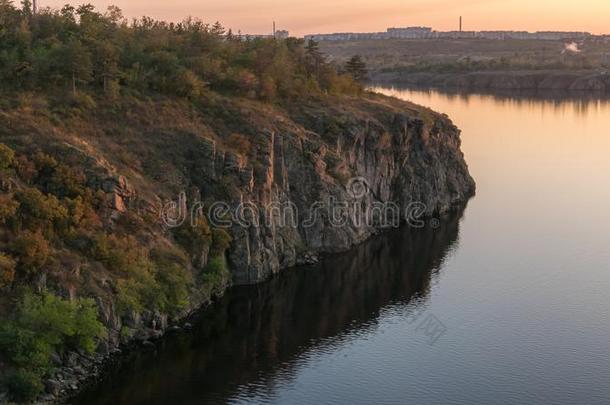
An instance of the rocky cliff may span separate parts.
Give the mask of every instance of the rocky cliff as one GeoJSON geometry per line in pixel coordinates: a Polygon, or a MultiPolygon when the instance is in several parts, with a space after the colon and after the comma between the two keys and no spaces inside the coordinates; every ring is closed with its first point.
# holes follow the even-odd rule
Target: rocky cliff
{"type": "MultiPolygon", "coordinates": [[[[47,257],[29,278],[38,291],[49,290],[71,301],[77,297],[93,297],[107,333],[97,343],[97,355],[67,352],[54,356],[55,371],[46,382],[47,399],[64,397],[100,370],[100,363],[122,344],[153,339],[231,285],[256,283],[296,264],[314,262],[319,254],[346,250],[382,230],[423,216],[440,215],[463,205],[476,190],[460,148],[460,132],[447,117],[424,108],[374,93],[358,97],[330,96],[271,105],[240,98],[214,97],[199,105],[173,99],[125,99],[56,114],[31,107],[35,100],[0,113],[0,141],[16,151],[3,178],[2,190],[15,205],[19,218],[29,215],[23,195],[35,195],[39,204],[55,204],[60,219],[43,226],[47,257]]],[[[9,301],[0,303],[0,309],[11,311],[9,301]]]]}
{"type": "Polygon", "coordinates": [[[231,228],[233,242],[228,253],[228,259],[235,283],[253,283],[262,281],[270,275],[321,253],[343,251],[363,241],[384,227],[395,226],[398,220],[403,221],[413,203],[418,203],[425,214],[443,213],[466,201],[474,192],[474,183],[469,174],[461,152],[458,129],[445,117],[377,96],[364,101],[350,100],[349,104],[299,105],[285,112],[290,126],[281,121],[273,130],[265,129],[258,136],[253,164],[221,150],[212,142],[203,146],[204,156],[197,160],[202,166],[199,186],[205,190],[205,184],[221,178],[237,183],[240,193],[230,203],[232,212],[239,211],[239,206],[248,208],[245,213],[257,213],[250,222],[236,221],[231,228]],[[379,208],[395,218],[381,217],[379,208]]]}

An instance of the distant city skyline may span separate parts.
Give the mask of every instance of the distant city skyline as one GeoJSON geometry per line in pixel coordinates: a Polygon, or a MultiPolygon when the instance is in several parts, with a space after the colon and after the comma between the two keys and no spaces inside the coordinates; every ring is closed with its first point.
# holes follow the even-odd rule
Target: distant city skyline
{"type": "Polygon", "coordinates": [[[153,2],[142,0],[94,0],[78,2],[62,0],[38,0],[39,7],[60,7],[67,2],[74,5],[90,2],[101,10],[112,4],[120,7],[128,18],[146,16],[171,21],[178,21],[190,15],[209,22],[219,21],[228,28],[250,34],[263,34],[272,32],[272,21],[277,21],[277,28],[289,30],[291,35],[300,36],[317,33],[352,32],[373,32],[385,30],[386,27],[429,26],[445,31],[458,29],[460,14],[464,17],[463,30],[586,31],[595,34],[610,34],[610,3],[606,0],[585,0],[578,2],[566,0],[415,0],[378,0],[374,2],[362,0],[312,0],[308,2],[296,2],[273,0],[225,0],[221,3],[209,0],[175,0],[171,2],[153,2]]]}

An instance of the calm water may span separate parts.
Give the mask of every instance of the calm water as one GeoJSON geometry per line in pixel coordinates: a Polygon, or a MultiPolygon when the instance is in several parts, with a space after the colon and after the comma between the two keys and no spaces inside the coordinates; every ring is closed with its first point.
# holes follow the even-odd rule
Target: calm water
{"type": "Polygon", "coordinates": [[[609,403],[610,394],[610,102],[602,100],[562,100],[484,96],[451,96],[433,92],[379,89],[448,114],[463,131],[463,148],[478,189],[465,211],[443,221],[441,227],[395,231],[363,245],[348,254],[331,258],[316,267],[297,269],[260,286],[236,288],[197,322],[192,333],[174,336],[160,343],[157,351],[136,353],[103,382],[74,402],[83,404],[320,403],[508,404],[555,403],[609,403]]]}

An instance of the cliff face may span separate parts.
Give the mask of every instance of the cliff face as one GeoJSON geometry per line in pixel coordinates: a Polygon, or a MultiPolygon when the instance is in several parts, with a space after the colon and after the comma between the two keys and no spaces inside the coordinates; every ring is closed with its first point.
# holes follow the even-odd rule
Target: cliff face
{"type": "MultiPolygon", "coordinates": [[[[25,106],[1,113],[1,141],[13,148],[25,168],[29,157],[41,152],[64,165],[56,174],[73,170],[86,195],[95,195],[89,225],[78,225],[69,243],[56,236],[50,242],[52,259],[36,274],[37,289],[50,288],[65,297],[94,296],[99,304],[101,317],[108,327],[110,347],[128,338],[120,334],[124,327],[137,331],[154,322],[155,328],[168,324],[162,306],[144,311],[117,309],[117,292],[124,277],[129,277],[131,256],[145,260],[156,251],[172,251],[170,263],[187,268],[196,282],[209,271],[211,257],[220,257],[230,274],[218,274],[213,285],[193,288],[187,304],[170,316],[188,313],[231,284],[257,283],[287,267],[315,261],[319,253],[343,251],[363,241],[383,228],[394,227],[411,216],[441,214],[465,202],[476,190],[460,148],[459,131],[447,117],[416,105],[375,94],[366,94],[361,97],[324,97],[272,106],[244,99],[212,97],[202,106],[174,100],[121,100],[122,104],[98,105],[96,109],[65,116],[61,119],[25,106]],[[204,215],[210,229],[224,229],[233,241],[219,252],[208,233],[198,238],[187,232],[177,236],[175,223],[167,225],[165,208],[177,201],[182,226],[190,226],[204,215]],[[108,246],[128,255],[121,268],[96,253],[100,238],[108,246]],[[59,263],[71,263],[68,278],[59,263]],[[176,259],[189,256],[186,262],[176,259]]],[[[20,179],[8,182],[8,197],[32,186],[20,179]]],[[[58,189],[41,182],[42,193],[56,193],[60,203],[69,202],[58,189]]]]}
{"type": "Polygon", "coordinates": [[[448,119],[428,111],[420,112],[382,98],[376,98],[345,109],[340,106],[299,106],[286,113],[295,125],[262,131],[257,143],[258,167],[242,164],[233,155],[219,152],[216,144],[205,145],[206,157],[201,160],[204,185],[215,179],[229,177],[239,184],[239,197],[229,203],[232,212],[239,212],[240,203],[246,214],[256,213],[250,222],[236,221],[231,228],[233,240],[228,257],[234,283],[256,283],[281,270],[314,257],[317,253],[342,251],[365,240],[382,228],[396,225],[398,220],[404,221],[416,204],[428,215],[446,212],[467,200],[474,193],[474,183],[469,174],[460,149],[459,131],[448,119]],[[378,209],[383,209],[387,216],[382,219],[378,209]]]}
{"type": "MultiPolygon", "coordinates": [[[[2,175],[2,198],[14,205],[15,219],[25,226],[44,226],[47,233],[39,233],[35,242],[45,244],[45,258],[30,274],[14,281],[71,300],[80,297],[93,297],[106,332],[97,342],[97,355],[69,352],[53,357],[54,369],[45,385],[51,399],[68,395],[100,370],[101,361],[123,344],[157,338],[172,324],[221,294],[231,284],[253,284],[296,264],[315,262],[320,253],[344,251],[382,230],[423,215],[440,215],[463,205],[476,189],[460,149],[459,131],[447,117],[418,106],[379,95],[366,94],[361,97],[322,97],[301,102],[287,101],[276,107],[245,99],[211,96],[203,105],[172,99],[125,99],[72,110],[56,110],[35,99],[0,113],[0,141],[15,152],[2,175]],[[53,206],[58,220],[40,220],[30,206],[53,206]]],[[[2,249],[18,255],[9,241],[19,229],[8,224],[2,228],[2,249]]],[[[0,317],[9,317],[12,304],[9,297],[0,302],[0,317]]]]}

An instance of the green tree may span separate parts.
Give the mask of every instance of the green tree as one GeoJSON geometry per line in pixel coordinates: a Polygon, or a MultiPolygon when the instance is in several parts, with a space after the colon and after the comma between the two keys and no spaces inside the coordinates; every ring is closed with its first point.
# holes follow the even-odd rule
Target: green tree
{"type": "Polygon", "coordinates": [[[322,68],[326,63],[326,58],[324,54],[320,51],[318,42],[311,39],[307,43],[305,48],[306,64],[308,72],[311,75],[319,76],[322,68]]]}
{"type": "Polygon", "coordinates": [[[368,71],[365,63],[359,55],[355,55],[350,58],[345,64],[345,71],[356,81],[360,83],[366,83],[368,80],[368,71]]]}
{"type": "Polygon", "coordinates": [[[90,352],[94,351],[96,340],[105,336],[106,332],[104,327],[97,319],[97,308],[95,302],[89,299],[66,300],[46,292],[40,296],[26,291],[11,318],[0,324],[0,354],[15,369],[6,382],[13,400],[26,401],[33,399],[42,389],[41,378],[50,370],[50,357],[53,352],[81,349],[90,352]]]}
{"type": "Polygon", "coordinates": [[[63,81],[68,81],[71,85],[72,92],[76,95],[78,83],[86,84],[91,81],[93,74],[93,66],[90,50],[82,44],[79,40],[73,39],[63,44],[55,46],[51,51],[50,58],[51,75],[63,81]]]}

